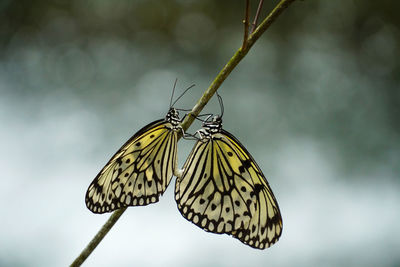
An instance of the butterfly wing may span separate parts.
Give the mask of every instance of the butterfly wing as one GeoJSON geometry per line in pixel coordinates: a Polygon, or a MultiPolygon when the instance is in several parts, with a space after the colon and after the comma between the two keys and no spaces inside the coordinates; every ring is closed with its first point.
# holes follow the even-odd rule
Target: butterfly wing
{"type": "Polygon", "coordinates": [[[175,196],[180,212],[185,218],[207,231],[220,234],[224,233],[229,234],[252,247],[262,249],[270,246],[278,240],[282,230],[282,221],[278,205],[272,192],[264,176],[252,157],[236,138],[222,129],[219,133],[213,134],[211,138],[205,138],[197,142],[185,164],[182,177],[176,181],[175,196]]]}
{"type": "Polygon", "coordinates": [[[92,212],[97,213],[109,212],[122,207],[129,206],[141,206],[156,202],[166,189],[171,180],[175,166],[176,153],[177,147],[177,132],[173,127],[171,123],[162,119],[149,124],[140,130],[123,145],[115,154],[95,178],[89,187],[86,194],[86,205],[92,212]]]}
{"type": "Polygon", "coordinates": [[[233,184],[234,179],[232,170],[228,163],[224,158],[219,156],[220,151],[216,142],[211,139],[198,140],[184,166],[182,177],[176,180],[175,196],[180,212],[184,217],[205,230],[216,233],[231,233],[248,225],[250,220],[250,210],[254,211],[254,206],[247,207],[248,200],[246,196],[242,197],[239,191],[233,184]]]}
{"type": "Polygon", "coordinates": [[[283,224],[279,207],[275,197],[266,179],[261,170],[251,155],[243,145],[231,134],[223,130],[221,141],[230,145],[233,149],[240,160],[239,162],[233,157],[232,165],[237,164],[239,173],[236,173],[248,181],[252,180],[252,184],[250,181],[250,191],[241,188],[242,193],[247,194],[251,197],[255,196],[257,206],[256,211],[252,213],[252,217],[248,226],[232,233],[232,235],[244,243],[256,248],[263,249],[269,247],[278,241],[279,237],[281,236],[283,224]]]}

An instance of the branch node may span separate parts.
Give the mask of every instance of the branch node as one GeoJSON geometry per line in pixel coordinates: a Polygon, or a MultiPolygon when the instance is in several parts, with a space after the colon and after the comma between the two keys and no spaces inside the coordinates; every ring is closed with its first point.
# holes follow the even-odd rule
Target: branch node
{"type": "Polygon", "coordinates": [[[245,19],[243,20],[244,26],[244,34],[242,48],[245,49],[247,45],[248,41],[249,31],[249,25],[250,7],[250,0],[246,0],[245,15],[245,19]]]}

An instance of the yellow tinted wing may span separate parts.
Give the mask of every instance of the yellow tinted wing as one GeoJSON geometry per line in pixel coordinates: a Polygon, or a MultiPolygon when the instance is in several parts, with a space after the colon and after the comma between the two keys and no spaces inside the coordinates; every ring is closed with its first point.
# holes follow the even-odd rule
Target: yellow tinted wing
{"type": "Polygon", "coordinates": [[[86,205],[92,212],[99,213],[109,212],[122,207],[129,206],[141,206],[156,202],[166,189],[172,177],[175,166],[177,139],[177,131],[173,130],[171,123],[161,120],[152,123],[142,129],[123,145],[99,173],[89,187],[86,194],[86,205]]]}
{"type": "Polygon", "coordinates": [[[250,224],[246,227],[232,233],[232,235],[244,243],[256,248],[263,249],[268,247],[277,242],[282,232],[282,218],[278,204],[268,183],[262,172],[250,154],[240,143],[237,139],[227,132],[223,132],[226,133],[220,141],[229,144],[233,147],[241,163],[234,160],[235,164],[240,165],[238,169],[240,173],[239,176],[251,178],[252,182],[251,191],[248,193],[255,196],[257,208],[251,217],[250,224]]]}
{"type": "Polygon", "coordinates": [[[180,212],[185,218],[207,231],[220,234],[224,233],[229,234],[252,247],[262,249],[268,247],[277,241],[282,231],[282,221],[278,205],[268,184],[261,171],[251,156],[241,144],[230,134],[222,130],[222,132],[213,134],[211,138],[205,138],[197,142],[184,166],[182,178],[176,180],[175,196],[180,212]]]}

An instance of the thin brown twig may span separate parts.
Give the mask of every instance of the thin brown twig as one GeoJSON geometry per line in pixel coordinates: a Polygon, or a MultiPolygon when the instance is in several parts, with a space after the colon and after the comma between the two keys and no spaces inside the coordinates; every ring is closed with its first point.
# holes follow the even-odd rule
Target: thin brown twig
{"type": "Polygon", "coordinates": [[[252,28],[251,29],[250,34],[253,33],[257,26],[258,20],[263,4],[263,0],[260,0],[256,13],[254,20],[252,24],[252,28]]]}
{"type": "Polygon", "coordinates": [[[255,30],[254,32],[250,34],[247,45],[250,47],[256,42],[259,38],[270,26],[283,11],[291,4],[296,0],[281,0],[270,13],[260,24],[255,30]]]}
{"type": "Polygon", "coordinates": [[[249,25],[250,7],[250,0],[246,0],[245,15],[245,17],[243,21],[244,27],[244,34],[242,48],[245,49],[247,44],[249,33],[249,25]]]}
{"type": "Polygon", "coordinates": [[[296,0],[281,0],[265,19],[262,22],[259,27],[256,28],[255,32],[250,35],[245,49],[242,47],[239,48],[228,62],[223,68],[193,108],[191,112],[187,115],[181,125],[184,130],[187,130],[192,123],[217,90],[232,71],[245,56],[253,45],[259,38],[271,25],[287,7],[296,0]]]}

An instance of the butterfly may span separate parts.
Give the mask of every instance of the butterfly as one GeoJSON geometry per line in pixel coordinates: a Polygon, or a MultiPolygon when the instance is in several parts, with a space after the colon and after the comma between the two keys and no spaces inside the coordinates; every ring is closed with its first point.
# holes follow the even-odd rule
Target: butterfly
{"type": "Polygon", "coordinates": [[[184,131],[180,125],[181,121],[178,110],[173,106],[176,102],[191,86],[184,91],[182,95],[171,105],[173,94],[172,95],[169,110],[164,119],[157,120],[144,127],[131,137],[114,155],[98,174],[88,188],[85,198],[86,205],[88,209],[95,213],[103,213],[112,211],[123,207],[132,206],[144,206],[158,201],[160,196],[164,193],[172,178],[173,174],[178,172],[177,167],[177,148],[178,134],[184,131]]]}
{"type": "Polygon", "coordinates": [[[210,116],[203,122],[202,129],[198,131],[199,139],[192,150],[183,167],[183,173],[181,177],[176,179],[175,192],[175,198],[179,211],[185,218],[206,231],[219,234],[228,234],[238,239],[242,242],[254,248],[264,249],[277,242],[282,232],[282,219],[279,207],[274,195],[263,173],[253,158],[244,146],[231,134],[222,128],[222,119],[223,111],[222,100],[218,94],[222,110],[221,116],[217,115],[212,118],[210,116]]]}

